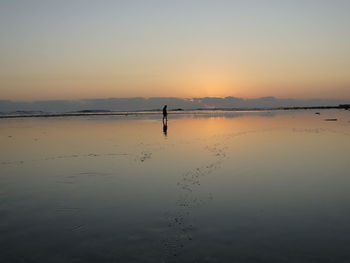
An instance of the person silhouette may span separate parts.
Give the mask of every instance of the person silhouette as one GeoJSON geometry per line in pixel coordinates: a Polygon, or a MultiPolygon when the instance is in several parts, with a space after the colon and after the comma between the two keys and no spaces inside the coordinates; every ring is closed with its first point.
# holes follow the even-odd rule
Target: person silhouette
{"type": "Polygon", "coordinates": [[[163,125],[165,121],[167,124],[167,105],[164,105],[163,110],[163,125]]]}

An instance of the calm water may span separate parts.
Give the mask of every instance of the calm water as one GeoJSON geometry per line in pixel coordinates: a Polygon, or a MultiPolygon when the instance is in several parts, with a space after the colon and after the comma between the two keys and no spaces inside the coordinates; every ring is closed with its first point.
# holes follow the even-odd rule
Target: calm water
{"type": "Polygon", "coordinates": [[[350,262],[350,111],[327,110],[318,115],[314,111],[222,113],[171,115],[165,135],[160,116],[120,116],[8,119],[0,119],[0,262],[249,262],[350,262]],[[328,118],[337,118],[337,121],[324,121],[328,118]]]}

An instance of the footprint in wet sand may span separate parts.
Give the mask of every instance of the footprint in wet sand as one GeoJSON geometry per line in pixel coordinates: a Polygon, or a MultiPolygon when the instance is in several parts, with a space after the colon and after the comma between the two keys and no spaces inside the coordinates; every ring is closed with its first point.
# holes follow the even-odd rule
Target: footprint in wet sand
{"type": "Polygon", "coordinates": [[[163,241],[165,249],[165,257],[178,257],[186,246],[187,242],[192,242],[194,238],[194,235],[197,230],[194,223],[193,213],[193,209],[201,207],[214,199],[211,193],[200,193],[201,180],[202,178],[211,174],[221,167],[222,162],[226,157],[226,147],[224,147],[218,143],[213,144],[204,148],[211,153],[214,158],[213,161],[208,164],[193,169],[183,173],[180,180],[177,184],[179,188],[180,193],[176,203],[177,207],[175,212],[167,213],[168,228],[165,239],[163,241]]]}

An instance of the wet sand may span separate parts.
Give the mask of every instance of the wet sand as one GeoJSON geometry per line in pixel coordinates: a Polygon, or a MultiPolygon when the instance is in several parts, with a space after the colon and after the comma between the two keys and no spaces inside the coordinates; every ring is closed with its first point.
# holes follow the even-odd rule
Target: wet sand
{"type": "Polygon", "coordinates": [[[350,189],[349,164],[350,142],[350,112],[343,110],[312,110],[300,111],[230,112],[209,112],[205,114],[170,114],[166,135],[158,114],[125,116],[83,116],[55,118],[24,118],[0,120],[0,171],[0,261],[7,262],[350,262],[348,247],[350,240],[349,213],[350,189]]]}

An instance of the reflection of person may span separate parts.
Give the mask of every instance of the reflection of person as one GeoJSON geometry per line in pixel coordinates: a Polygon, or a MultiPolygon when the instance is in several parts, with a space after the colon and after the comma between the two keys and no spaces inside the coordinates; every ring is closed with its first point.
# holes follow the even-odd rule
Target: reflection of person
{"type": "Polygon", "coordinates": [[[167,131],[168,127],[167,122],[164,122],[163,120],[163,133],[166,137],[167,135],[167,131]]]}
{"type": "Polygon", "coordinates": [[[167,123],[167,106],[166,104],[163,108],[163,125],[165,120],[167,123]]]}
{"type": "Polygon", "coordinates": [[[163,110],[163,132],[166,137],[167,135],[167,127],[168,129],[167,120],[168,120],[167,117],[167,105],[164,105],[163,110]]]}

